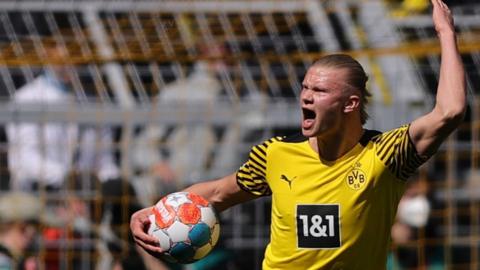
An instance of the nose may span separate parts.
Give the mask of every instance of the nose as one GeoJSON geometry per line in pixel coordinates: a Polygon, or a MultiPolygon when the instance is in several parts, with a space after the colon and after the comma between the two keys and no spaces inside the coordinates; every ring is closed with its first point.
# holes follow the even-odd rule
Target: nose
{"type": "Polygon", "coordinates": [[[312,91],[311,91],[307,89],[303,89],[301,93],[301,100],[303,104],[312,104],[313,102],[313,98],[312,91]]]}

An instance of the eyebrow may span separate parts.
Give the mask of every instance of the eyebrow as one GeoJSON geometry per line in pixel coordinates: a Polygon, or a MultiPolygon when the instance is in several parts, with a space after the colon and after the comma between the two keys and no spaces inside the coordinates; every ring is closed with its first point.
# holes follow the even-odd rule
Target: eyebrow
{"type": "Polygon", "coordinates": [[[310,86],[303,84],[302,83],[302,88],[311,89],[315,90],[322,89],[316,86],[310,86]]]}

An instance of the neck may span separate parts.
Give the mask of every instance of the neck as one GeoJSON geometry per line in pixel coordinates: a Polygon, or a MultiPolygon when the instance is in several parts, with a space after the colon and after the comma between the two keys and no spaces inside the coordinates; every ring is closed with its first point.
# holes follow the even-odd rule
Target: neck
{"type": "Polygon", "coordinates": [[[360,125],[352,125],[355,127],[343,128],[337,130],[337,132],[333,132],[328,134],[310,138],[309,141],[310,146],[319,154],[320,159],[328,161],[332,161],[336,160],[341,157],[353,148],[360,140],[363,134],[363,127],[360,125]]]}

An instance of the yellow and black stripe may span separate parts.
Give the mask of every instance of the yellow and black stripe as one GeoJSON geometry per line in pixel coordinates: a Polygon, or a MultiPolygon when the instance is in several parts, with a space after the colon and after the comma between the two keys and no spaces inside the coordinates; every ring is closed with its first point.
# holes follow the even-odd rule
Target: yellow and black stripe
{"type": "Polygon", "coordinates": [[[257,145],[252,148],[250,152],[248,161],[242,165],[240,169],[237,172],[237,182],[241,188],[250,193],[259,196],[266,196],[271,195],[271,191],[266,180],[267,152],[268,147],[273,143],[279,141],[283,139],[282,137],[275,137],[265,141],[261,144],[257,145]]]}
{"type": "Polygon", "coordinates": [[[376,151],[377,155],[380,159],[398,179],[406,181],[410,176],[414,174],[415,170],[429,158],[423,157],[418,154],[408,134],[409,125],[405,125],[398,128],[381,134],[373,138],[373,140],[377,146],[377,150],[376,151]]]}

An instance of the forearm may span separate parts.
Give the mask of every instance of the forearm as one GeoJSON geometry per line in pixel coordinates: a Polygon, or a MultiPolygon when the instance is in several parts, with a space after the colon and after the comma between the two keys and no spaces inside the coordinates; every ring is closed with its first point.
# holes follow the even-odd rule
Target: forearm
{"type": "Polygon", "coordinates": [[[216,180],[198,183],[187,188],[185,190],[199,195],[203,197],[209,201],[213,206],[216,210],[220,212],[229,208],[230,207],[240,203],[254,199],[256,196],[250,194],[240,189],[236,182],[236,176],[234,173],[223,178],[216,180]]]}
{"type": "Polygon", "coordinates": [[[440,111],[441,114],[444,119],[459,124],[463,118],[466,107],[466,98],[465,73],[460,54],[457,47],[456,36],[453,29],[439,32],[440,44],[442,52],[441,59],[440,75],[436,99],[436,105],[435,109],[440,111]]]}
{"type": "Polygon", "coordinates": [[[214,180],[212,181],[208,181],[195,184],[188,187],[183,191],[191,192],[193,193],[201,196],[207,200],[214,205],[215,208],[217,208],[215,204],[218,203],[216,197],[218,192],[217,187],[217,181],[220,181],[218,180],[214,180]]]}

